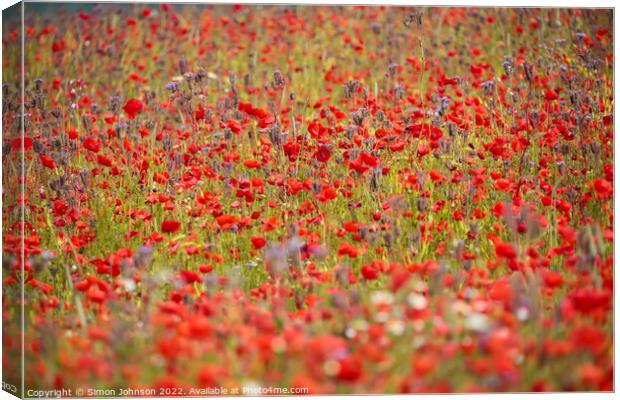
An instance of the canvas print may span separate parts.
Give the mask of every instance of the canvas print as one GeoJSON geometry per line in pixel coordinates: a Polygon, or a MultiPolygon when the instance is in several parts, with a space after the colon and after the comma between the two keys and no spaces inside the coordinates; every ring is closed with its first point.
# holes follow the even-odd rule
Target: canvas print
{"type": "Polygon", "coordinates": [[[77,397],[343,395],[416,393],[613,392],[614,94],[613,9],[598,8],[435,7],[274,4],[56,3],[22,2],[2,11],[2,264],[3,391],[25,398],[77,397]]]}

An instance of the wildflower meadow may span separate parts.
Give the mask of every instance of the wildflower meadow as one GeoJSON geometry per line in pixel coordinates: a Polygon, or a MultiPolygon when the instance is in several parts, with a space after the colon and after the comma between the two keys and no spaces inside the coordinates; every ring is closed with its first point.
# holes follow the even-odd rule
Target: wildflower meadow
{"type": "Polygon", "coordinates": [[[24,397],[81,397],[529,392],[613,390],[613,223],[614,172],[613,11],[609,9],[185,4],[49,4],[25,2],[3,11],[2,54],[2,264],[3,390],[24,397]]]}

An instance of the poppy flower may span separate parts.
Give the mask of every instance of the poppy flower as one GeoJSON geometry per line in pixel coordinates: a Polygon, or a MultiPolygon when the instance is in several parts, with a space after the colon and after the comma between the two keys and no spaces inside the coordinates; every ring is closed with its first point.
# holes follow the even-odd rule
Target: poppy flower
{"type": "Polygon", "coordinates": [[[613,194],[613,188],[612,184],[605,179],[601,178],[598,178],[593,181],[593,186],[597,194],[602,198],[608,198],[612,196],[613,194]]]}
{"type": "Polygon", "coordinates": [[[331,153],[327,146],[323,145],[319,146],[314,155],[315,159],[320,162],[324,163],[328,162],[331,156],[331,153]]]}
{"type": "Polygon", "coordinates": [[[228,214],[224,214],[217,217],[216,216],[216,220],[219,226],[226,230],[230,228],[230,227],[238,222],[238,220],[236,216],[228,214]]]}
{"type": "Polygon", "coordinates": [[[354,382],[361,378],[363,372],[361,360],[358,357],[352,356],[343,359],[339,361],[337,377],[340,381],[354,382]]]}
{"type": "Polygon", "coordinates": [[[196,315],[189,318],[188,325],[188,333],[191,338],[200,340],[204,340],[210,336],[213,331],[212,325],[208,318],[201,316],[196,315]]]}
{"type": "Polygon", "coordinates": [[[557,100],[559,97],[557,93],[557,92],[550,88],[547,88],[544,95],[545,99],[545,100],[550,101],[557,100]]]}
{"type": "Polygon", "coordinates": [[[56,168],[55,160],[50,157],[45,155],[41,155],[40,158],[41,161],[44,166],[52,170],[56,168]]]}
{"type": "Polygon", "coordinates": [[[263,237],[251,237],[251,241],[253,245],[256,249],[260,249],[264,247],[266,243],[266,239],[263,237]]]}
{"type": "Polygon", "coordinates": [[[213,266],[210,264],[201,264],[198,268],[201,273],[210,273],[212,270],[213,272],[213,266]]]}
{"type": "Polygon", "coordinates": [[[107,157],[100,154],[98,155],[97,156],[97,162],[101,165],[108,167],[112,167],[112,160],[108,157],[107,157]]]}
{"type": "Polygon", "coordinates": [[[103,303],[104,300],[105,302],[106,297],[106,293],[102,290],[96,285],[93,285],[88,289],[87,294],[88,299],[96,303],[103,303]]]}
{"type": "Polygon", "coordinates": [[[497,179],[494,184],[495,188],[500,191],[505,191],[509,189],[511,185],[510,181],[506,179],[502,178],[498,179],[497,179]]]}
{"type": "Polygon", "coordinates": [[[436,367],[437,363],[437,359],[433,355],[429,354],[422,354],[420,355],[414,355],[412,364],[414,370],[417,375],[422,376],[426,375],[432,372],[436,367]]]}
{"type": "Polygon", "coordinates": [[[139,113],[143,110],[143,103],[138,99],[132,98],[127,101],[123,107],[123,109],[127,114],[129,119],[134,119],[137,115],[139,113]]]}
{"type": "Polygon", "coordinates": [[[515,258],[516,256],[516,252],[514,248],[511,244],[503,242],[498,242],[495,246],[495,252],[498,257],[505,258],[510,260],[515,258]]]}
{"type": "Polygon", "coordinates": [[[100,141],[92,137],[89,137],[84,140],[83,144],[84,148],[94,153],[98,153],[100,151],[101,147],[100,141]]]}
{"type": "Polygon", "coordinates": [[[547,287],[554,288],[561,287],[563,284],[564,279],[563,278],[562,274],[556,271],[555,271],[548,270],[543,273],[543,278],[544,282],[547,287]]]}
{"type": "Polygon", "coordinates": [[[366,265],[361,268],[361,273],[363,277],[367,280],[373,280],[377,279],[378,275],[378,270],[374,267],[371,265],[366,265]]]}
{"type": "Polygon", "coordinates": [[[202,278],[199,274],[194,271],[188,270],[181,270],[180,274],[184,281],[189,284],[195,283],[202,282],[202,278]]]}
{"type": "Polygon", "coordinates": [[[174,233],[178,231],[179,231],[181,225],[180,221],[174,220],[164,220],[161,226],[161,230],[166,233],[174,233]]]}

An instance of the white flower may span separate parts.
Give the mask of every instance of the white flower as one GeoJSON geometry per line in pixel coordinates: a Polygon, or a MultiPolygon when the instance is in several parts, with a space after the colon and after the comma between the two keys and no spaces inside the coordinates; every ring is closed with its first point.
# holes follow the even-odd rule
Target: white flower
{"type": "Polygon", "coordinates": [[[387,328],[390,333],[396,336],[400,336],[404,333],[405,327],[404,323],[400,320],[390,320],[387,325],[387,328]]]}
{"type": "Polygon", "coordinates": [[[386,304],[390,305],[393,304],[394,298],[393,294],[387,291],[374,291],[371,295],[371,302],[376,305],[379,304],[386,304]]]}
{"type": "Polygon", "coordinates": [[[465,327],[470,330],[477,332],[484,332],[488,330],[491,326],[491,322],[487,316],[483,314],[478,313],[474,313],[467,318],[465,322],[465,327]]]}
{"type": "Polygon", "coordinates": [[[519,307],[516,312],[516,316],[518,320],[523,321],[527,320],[529,317],[529,309],[528,311],[527,307],[519,307]]]}
{"type": "Polygon", "coordinates": [[[408,304],[413,308],[417,310],[422,310],[426,308],[428,304],[428,302],[424,296],[413,292],[408,295],[407,300],[408,304]]]}

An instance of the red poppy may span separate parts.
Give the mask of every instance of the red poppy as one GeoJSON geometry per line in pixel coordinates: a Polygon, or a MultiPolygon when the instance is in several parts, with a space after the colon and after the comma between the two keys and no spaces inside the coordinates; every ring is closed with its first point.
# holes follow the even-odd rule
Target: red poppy
{"type": "Polygon", "coordinates": [[[549,101],[557,100],[559,97],[557,93],[557,92],[550,88],[547,88],[545,92],[545,98],[548,102],[549,101]]]}
{"type": "Polygon", "coordinates": [[[181,224],[179,221],[175,220],[164,220],[161,226],[161,230],[166,233],[174,233],[178,231],[179,231],[181,224]]]}
{"type": "Polygon", "coordinates": [[[132,98],[127,101],[123,107],[123,109],[127,114],[129,119],[134,119],[137,115],[139,113],[143,110],[143,103],[138,99],[132,98]]]}
{"type": "Polygon", "coordinates": [[[342,359],[339,363],[337,378],[342,381],[353,382],[358,380],[362,375],[362,361],[360,358],[353,356],[342,359]]]}
{"type": "Polygon", "coordinates": [[[198,268],[201,273],[209,273],[213,270],[213,266],[209,264],[201,264],[198,268]]]}
{"type": "Polygon", "coordinates": [[[502,242],[498,242],[495,246],[495,252],[498,257],[509,259],[514,259],[516,256],[516,252],[514,248],[511,244],[502,242]]]}
{"type": "Polygon", "coordinates": [[[96,139],[91,137],[89,137],[84,140],[83,144],[84,148],[85,148],[90,151],[96,153],[100,151],[101,147],[100,141],[96,139]]]}
{"type": "Polygon", "coordinates": [[[253,245],[256,249],[260,249],[265,246],[266,242],[266,239],[263,237],[251,237],[251,241],[253,245]]]}
{"type": "Polygon", "coordinates": [[[55,169],[56,167],[55,160],[50,157],[45,155],[41,155],[40,158],[41,161],[44,166],[50,169],[55,169]]]}
{"type": "Polygon", "coordinates": [[[373,280],[377,279],[378,275],[378,270],[374,267],[371,265],[366,265],[361,268],[361,273],[363,277],[367,280],[373,280]]]}
{"type": "Polygon", "coordinates": [[[97,155],[97,162],[101,165],[108,167],[112,167],[112,160],[109,158],[105,156],[101,155],[97,155]]]}
{"type": "Polygon", "coordinates": [[[316,151],[314,156],[316,160],[320,162],[325,163],[330,160],[331,154],[331,153],[327,146],[323,145],[320,145],[316,151]]]}
{"type": "Polygon", "coordinates": [[[507,179],[501,178],[496,180],[494,185],[497,190],[501,191],[505,191],[509,189],[511,185],[510,181],[507,179]]]}
{"type": "Polygon", "coordinates": [[[612,196],[613,194],[613,187],[611,183],[605,179],[601,178],[598,178],[593,181],[593,186],[597,193],[599,197],[604,198],[608,198],[612,196]]]}
{"type": "Polygon", "coordinates": [[[554,271],[548,270],[543,273],[543,276],[544,282],[547,287],[554,288],[561,287],[563,284],[563,277],[561,273],[554,271]]]}

